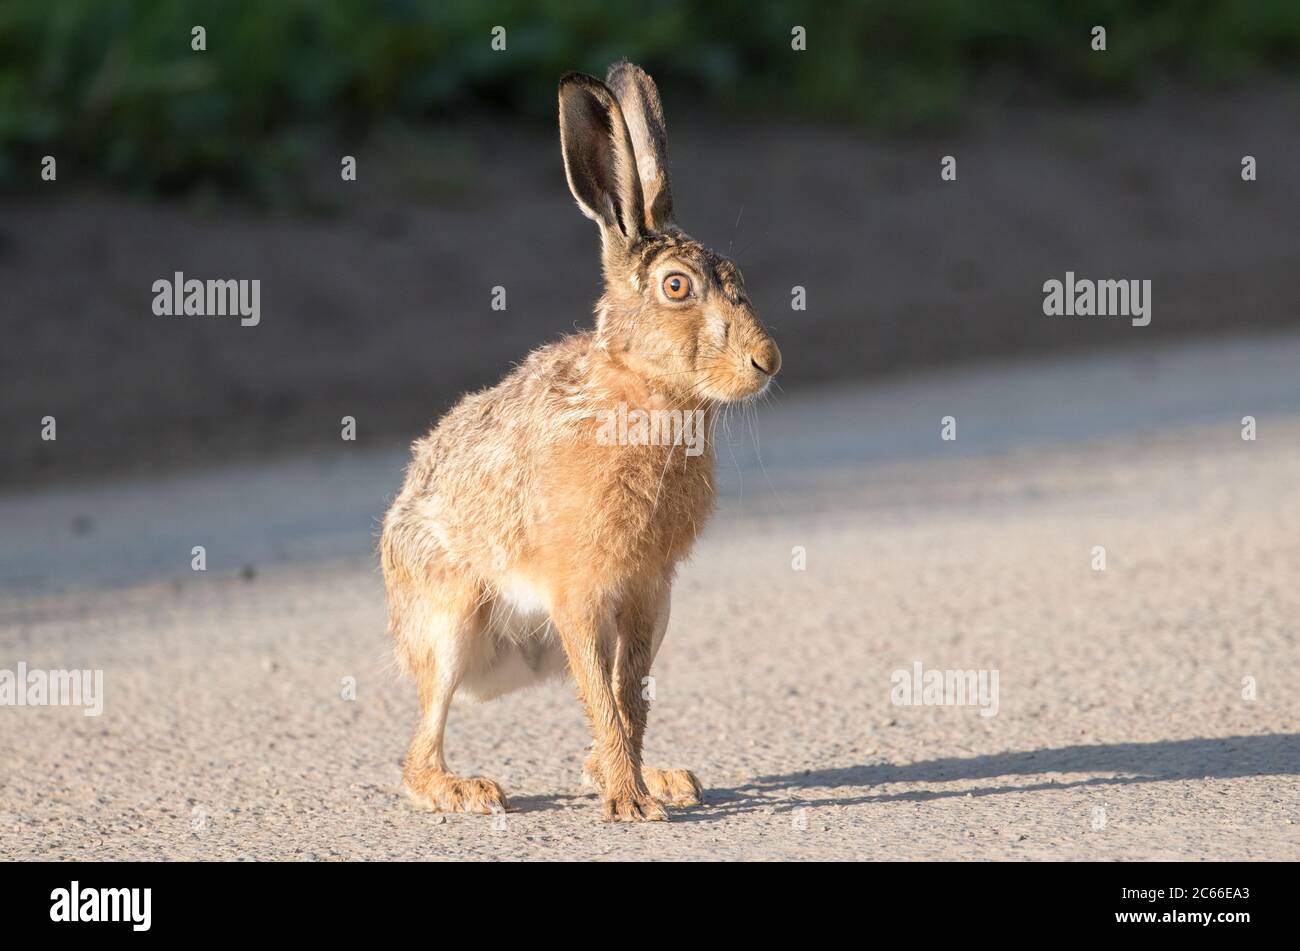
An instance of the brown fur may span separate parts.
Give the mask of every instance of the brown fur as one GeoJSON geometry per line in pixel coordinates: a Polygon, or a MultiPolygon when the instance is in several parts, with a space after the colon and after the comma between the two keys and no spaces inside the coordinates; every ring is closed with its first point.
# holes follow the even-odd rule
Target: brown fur
{"type": "Polygon", "coordinates": [[[454,776],[442,756],[447,707],[458,688],[486,699],[550,675],[572,672],[595,738],[586,773],[604,792],[606,818],[620,821],[667,818],[663,805],[699,802],[700,787],[692,772],[644,767],[640,756],[649,707],[641,689],[665,630],[674,567],[686,556],[714,504],[712,445],[692,456],[683,445],[609,445],[599,439],[602,413],[617,409],[702,411],[710,438],[717,405],[760,393],[780,367],[780,352],[751,309],[738,268],[679,232],[673,218],[662,109],[653,83],[638,67],[623,63],[610,68],[609,85],[572,73],[560,81],[560,127],[567,177],[580,209],[600,225],[605,291],[596,307],[596,328],[539,348],[497,386],[467,396],[415,445],[404,484],[384,520],[381,554],[397,658],[417,680],[422,714],[405,761],[404,782],[413,799],[438,810],[488,812],[509,808],[503,791],[490,780],[454,776]],[[673,272],[688,276],[694,293],[684,302],[667,298],[662,282],[673,272]]]}

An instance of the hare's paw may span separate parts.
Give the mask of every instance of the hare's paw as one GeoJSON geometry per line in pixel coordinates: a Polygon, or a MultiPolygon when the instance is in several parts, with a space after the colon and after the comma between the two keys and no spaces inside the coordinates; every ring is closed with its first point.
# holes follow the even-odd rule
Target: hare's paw
{"type": "Polygon", "coordinates": [[[668,816],[662,805],[655,799],[647,794],[632,794],[606,798],[604,805],[604,817],[607,822],[667,821],[668,816]]]}
{"type": "MultiPolygon", "coordinates": [[[[700,805],[703,799],[702,787],[694,773],[686,769],[663,769],[646,766],[641,769],[642,780],[652,798],[663,804],[678,807],[700,805]]],[[[604,788],[603,772],[597,757],[591,753],[584,764],[582,777],[584,786],[600,791],[604,788]]]]}
{"type": "Polygon", "coordinates": [[[492,814],[510,810],[506,795],[498,784],[492,780],[480,777],[463,778],[444,773],[431,773],[415,782],[407,784],[407,791],[415,801],[436,811],[492,814]]]}
{"type": "Polygon", "coordinates": [[[643,780],[651,796],[662,803],[674,806],[687,806],[700,805],[702,801],[702,788],[696,776],[688,769],[662,769],[643,766],[642,773],[643,780]]]}

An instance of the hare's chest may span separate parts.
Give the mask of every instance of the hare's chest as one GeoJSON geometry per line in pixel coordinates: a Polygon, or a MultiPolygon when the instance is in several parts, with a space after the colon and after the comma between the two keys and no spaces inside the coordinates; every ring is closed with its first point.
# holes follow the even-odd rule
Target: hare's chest
{"type": "Polygon", "coordinates": [[[685,556],[712,510],[714,502],[712,450],[689,453],[680,446],[603,446],[599,453],[558,457],[548,469],[536,518],[528,522],[532,532],[530,549],[546,559],[581,554],[587,572],[613,577],[657,572],[685,556]]]}
{"type": "Polygon", "coordinates": [[[632,536],[647,559],[673,562],[685,556],[713,510],[715,499],[712,453],[689,455],[678,449],[671,454],[663,453],[650,460],[637,479],[641,487],[634,505],[632,536]]]}

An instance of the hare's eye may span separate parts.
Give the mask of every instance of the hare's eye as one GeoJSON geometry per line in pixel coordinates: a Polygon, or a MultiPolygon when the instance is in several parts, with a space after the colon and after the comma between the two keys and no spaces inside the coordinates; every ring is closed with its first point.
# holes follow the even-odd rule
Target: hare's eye
{"type": "Polygon", "coordinates": [[[691,284],[689,279],[686,275],[679,273],[673,273],[666,276],[662,283],[663,292],[671,300],[685,300],[691,292],[691,284]]]}

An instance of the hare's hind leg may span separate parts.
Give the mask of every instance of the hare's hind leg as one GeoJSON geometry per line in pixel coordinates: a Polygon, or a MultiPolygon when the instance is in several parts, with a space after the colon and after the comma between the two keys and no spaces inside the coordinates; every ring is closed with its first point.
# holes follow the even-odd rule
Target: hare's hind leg
{"type": "Polygon", "coordinates": [[[458,777],[448,770],[444,755],[444,732],[449,705],[466,672],[475,666],[484,647],[483,621],[477,587],[442,579],[434,590],[422,589],[416,598],[403,602],[406,609],[400,618],[394,617],[394,630],[399,656],[417,680],[421,715],[404,762],[403,777],[406,790],[414,801],[437,811],[483,813],[505,812],[510,806],[499,784],[483,777],[458,777]]]}

